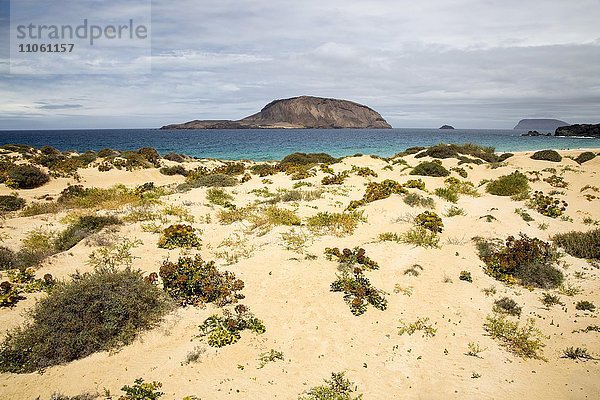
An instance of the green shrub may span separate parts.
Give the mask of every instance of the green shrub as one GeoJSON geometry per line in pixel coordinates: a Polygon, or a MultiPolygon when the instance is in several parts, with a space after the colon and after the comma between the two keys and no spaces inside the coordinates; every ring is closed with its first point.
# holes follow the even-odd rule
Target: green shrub
{"type": "Polygon", "coordinates": [[[411,244],[422,247],[437,248],[439,244],[439,236],[434,232],[428,230],[421,226],[416,227],[411,229],[400,236],[401,243],[411,244]]]}
{"type": "Polygon", "coordinates": [[[347,209],[352,210],[358,207],[375,201],[384,199],[389,197],[393,194],[405,194],[409,192],[397,181],[387,179],[381,182],[369,182],[366,191],[361,200],[351,202],[347,209]]]}
{"type": "Polygon", "coordinates": [[[234,186],[238,184],[238,180],[234,177],[229,175],[224,174],[220,174],[198,175],[191,172],[187,177],[185,182],[184,187],[194,188],[203,187],[227,187],[234,186]]]}
{"type": "Polygon", "coordinates": [[[362,400],[363,398],[362,394],[355,395],[357,390],[354,383],[346,378],[343,372],[338,373],[332,373],[332,376],[330,380],[324,380],[326,385],[317,386],[310,389],[298,397],[298,400],[362,400]]]}
{"type": "Polygon", "coordinates": [[[557,245],[564,249],[567,253],[575,257],[589,259],[593,259],[600,260],[600,227],[586,232],[579,232],[573,231],[552,236],[552,241],[557,245]]]}
{"type": "Polygon", "coordinates": [[[421,158],[427,156],[434,158],[460,158],[459,154],[465,154],[480,158],[488,162],[497,162],[498,158],[494,153],[495,149],[492,147],[484,147],[470,143],[459,145],[461,144],[444,144],[442,143],[428,148],[414,157],[421,158]]]}
{"type": "Polygon", "coordinates": [[[367,167],[359,167],[355,165],[353,166],[352,167],[351,172],[354,173],[359,176],[364,177],[377,177],[378,175],[371,168],[367,167]]]}
{"type": "Polygon", "coordinates": [[[543,293],[541,299],[540,297],[540,301],[547,307],[550,307],[558,304],[563,305],[564,305],[561,301],[560,297],[556,295],[554,295],[550,293],[543,293]]]}
{"type": "Polygon", "coordinates": [[[213,169],[212,173],[215,174],[238,175],[240,175],[244,173],[246,169],[245,164],[241,162],[228,162],[214,169],[213,169]]]}
{"type": "Polygon", "coordinates": [[[15,195],[2,195],[0,198],[0,213],[6,212],[17,211],[21,209],[25,206],[25,200],[15,195]]]}
{"type": "Polygon", "coordinates": [[[415,206],[426,208],[435,208],[435,202],[433,198],[423,196],[417,193],[410,193],[404,196],[403,201],[408,205],[412,207],[417,207],[415,206]]]}
{"type": "Polygon", "coordinates": [[[597,156],[592,152],[583,152],[576,157],[575,160],[578,164],[582,164],[595,158],[597,156]]]}
{"type": "Polygon", "coordinates": [[[567,188],[569,184],[565,181],[563,177],[555,175],[551,175],[550,177],[544,178],[545,183],[546,182],[552,186],[558,188],[567,188]]]}
{"type": "Polygon", "coordinates": [[[178,175],[187,176],[189,173],[185,167],[181,165],[175,165],[173,166],[166,166],[159,169],[160,173],[164,175],[171,176],[178,175]]]}
{"type": "Polygon", "coordinates": [[[175,224],[165,228],[158,242],[158,247],[168,249],[173,249],[178,247],[183,248],[195,248],[199,249],[201,246],[201,240],[199,236],[199,232],[190,225],[184,224],[175,224]]]}
{"type": "Polygon", "coordinates": [[[502,345],[514,354],[523,358],[531,358],[544,360],[542,354],[542,350],[545,345],[542,341],[545,337],[541,331],[535,327],[535,320],[528,319],[525,326],[521,327],[518,322],[513,322],[507,319],[506,315],[494,315],[492,316],[487,316],[484,328],[493,339],[500,340],[502,345]]]}
{"type": "Polygon", "coordinates": [[[473,280],[470,272],[464,270],[460,272],[459,276],[459,280],[465,281],[471,283],[472,283],[473,280]]]}
{"type": "Polygon", "coordinates": [[[406,188],[415,188],[421,190],[425,190],[425,184],[420,178],[418,179],[411,179],[404,183],[402,186],[406,188]]]}
{"type": "Polygon", "coordinates": [[[505,245],[500,242],[481,239],[476,239],[479,256],[486,265],[485,272],[495,278],[510,283],[519,283],[525,286],[532,286],[542,288],[554,288],[560,285],[564,279],[563,273],[554,266],[560,256],[554,247],[548,243],[535,238],[531,238],[521,233],[518,239],[512,236],[507,237],[505,245]]]}
{"type": "Polygon", "coordinates": [[[121,390],[126,393],[118,399],[121,400],[155,400],[162,396],[165,393],[157,391],[162,387],[162,383],[158,382],[152,382],[144,383],[143,378],[139,378],[134,381],[134,386],[130,386],[124,385],[121,390]]]}
{"type": "Polygon", "coordinates": [[[529,189],[529,185],[527,177],[519,171],[516,171],[510,174],[502,176],[489,182],[486,187],[486,191],[491,194],[499,196],[512,196],[527,192],[529,189]]]}
{"type": "Polygon", "coordinates": [[[435,195],[447,201],[452,203],[456,203],[458,201],[459,197],[458,193],[454,190],[454,189],[446,187],[442,187],[444,188],[436,188],[434,192],[435,195]]]}
{"type": "Polygon", "coordinates": [[[209,188],[206,197],[209,203],[226,207],[230,207],[234,208],[235,206],[231,203],[235,198],[220,188],[209,188]]]}
{"type": "Polygon", "coordinates": [[[453,205],[446,210],[445,216],[447,217],[462,216],[466,215],[466,214],[465,210],[459,207],[453,205]]]}
{"type": "Polygon", "coordinates": [[[154,327],[170,309],[170,302],[161,290],[143,279],[141,272],[128,269],[122,270],[100,268],[91,273],[75,274],[70,282],[56,284],[48,296],[39,300],[28,315],[28,320],[23,326],[9,331],[4,341],[0,346],[0,372],[29,373],[82,358],[99,351],[109,351],[131,343],[140,331],[154,327]]]}
{"type": "Polygon", "coordinates": [[[340,173],[323,177],[323,178],[321,182],[322,185],[339,185],[343,184],[348,175],[347,171],[345,171],[340,173]]]}
{"type": "Polygon", "coordinates": [[[179,163],[183,163],[186,159],[186,157],[180,154],[173,152],[167,154],[163,157],[166,161],[167,160],[179,163]]]}
{"type": "Polygon", "coordinates": [[[555,162],[560,162],[562,159],[562,157],[557,151],[553,150],[542,150],[534,153],[530,158],[534,160],[541,160],[555,162]]]}
{"type": "Polygon", "coordinates": [[[54,241],[54,247],[57,252],[60,252],[68,250],[85,238],[93,234],[98,232],[107,226],[119,224],[122,222],[117,217],[113,216],[97,216],[89,215],[80,217],[75,223],[71,224],[63,231],[58,235],[54,241]]]}
{"type": "Polygon", "coordinates": [[[596,307],[592,302],[585,300],[583,301],[578,301],[576,305],[576,310],[585,311],[595,312],[596,307]]]}
{"type": "Polygon", "coordinates": [[[207,337],[207,343],[213,347],[221,347],[236,343],[241,337],[240,331],[249,330],[257,334],[263,334],[266,330],[264,323],[253,315],[246,306],[239,304],[234,309],[233,313],[228,310],[223,310],[223,318],[217,315],[213,315],[206,319],[199,327],[201,337],[207,337]]]}
{"type": "Polygon", "coordinates": [[[435,212],[426,211],[416,216],[414,221],[415,225],[420,226],[432,232],[437,233],[441,233],[444,226],[442,220],[435,212]]]}
{"type": "Polygon", "coordinates": [[[494,302],[493,311],[496,312],[513,316],[521,316],[522,308],[517,304],[515,300],[508,297],[504,297],[499,299],[494,302]]]}
{"type": "Polygon", "coordinates": [[[49,400],[94,400],[98,399],[99,395],[100,394],[94,393],[85,393],[73,396],[67,396],[60,393],[54,393],[50,398],[49,400]]]}
{"type": "Polygon", "coordinates": [[[245,297],[239,293],[244,287],[244,282],[236,278],[234,273],[228,271],[219,272],[213,261],[206,262],[197,254],[195,258],[187,257],[180,257],[176,263],[165,261],[160,268],[159,274],[162,280],[165,291],[174,299],[182,305],[200,305],[206,303],[214,303],[219,306],[235,303],[245,297]]]}
{"type": "Polygon", "coordinates": [[[137,153],[144,157],[151,164],[156,167],[160,166],[160,160],[161,158],[159,154],[156,149],[148,147],[144,147],[139,149],[137,153]]]}
{"type": "Polygon", "coordinates": [[[16,189],[30,189],[40,187],[49,181],[49,175],[38,168],[30,165],[17,165],[8,170],[7,178],[6,182],[8,187],[9,186],[16,189]]]}
{"type": "Polygon", "coordinates": [[[410,175],[430,176],[437,177],[445,177],[450,175],[450,172],[440,164],[433,162],[422,162],[415,167],[410,173],[410,175]]]}
{"type": "Polygon", "coordinates": [[[450,169],[450,170],[457,173],[457,174],[463,178],[467,178],[468,174],[466,170],[464,168],[460,167],[454,167],[450,169]]]}
{"type": "Polygon", "coordinates": [[[294,153],[289,155],[288,155],[282,159],[280,164],[296,164],[303,165],[323,163],[334,163],[338,161],[337,159],[325,153],[294,153]]]}
{"type": "Polygon", "coordinates": [[[563,352],[563,356],[560,358],[567,358],[571,359],[584,361],[596,359],[586,350],[588,349],[577,347],[578,348],[570,347],[566,348],[563,352]]]}
{"type": "Polygon", "coordinates": [[[400,320],[401,326],[397,327],[399,328],[398,334],[402,336],[405,332],[409,335],[413,335],[417,331],[423,331],[423,337],[434,337],[437,331],[429,322],[429,318],[418,318],[415,322],[411,323],[406,323],[402,320],[400,320]]]}
{"type": "Polygon", "coordinates": [[[347,213],[340,213],[321,212],[307,219],[307,227],[313,232],[320,234],[329,234],[339,236],[351,235],[357,227],[359,222],[363,220],[362,213],[355,212],[347,213]]]}
{"type": "Polygon", "coordinates": [[[9,248],[4,246],[0,246],[0,271],[8,270],[16,268],[17,263],[16,253],[9,248]]]}
{"type": "Polygon", "coordinates": [[[372,286],[369,280],[364,275],[361,268],[355,268],[351,273],[345,272],[337,277],[336,281],[331,284],[330,290],[333,292],[344,292],[344,300],[349,306],[353,315],[359,316],[366,312],[368,303],[376,308],[382,310],[387,309],[387,301],[383,295],[385,293],[372,286]]]}
{"type": "Polygon", "coordinates": [[[536,210],[541,214],[552,218],[556,218],[563,215],[568,205],[564,200],[557,199],[549,195],[544,195],[544,193],[540,191],[535,191],[533,196],[527,204],[527,206],[536,210]]]}
{"type": "Polygon", "coordinates": [[[259,175],[260,177],[264,177],[272,175],[275,175],[278,171],[276,167],[272,165],[266,164],[259,164],[251,167],[252,172],[255,174],[259,175]]]}

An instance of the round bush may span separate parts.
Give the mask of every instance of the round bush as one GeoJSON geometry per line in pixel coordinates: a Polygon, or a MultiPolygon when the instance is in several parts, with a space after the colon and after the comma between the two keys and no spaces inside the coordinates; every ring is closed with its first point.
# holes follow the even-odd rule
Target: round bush
{"type": "Polygon", "coordinates": [[[450,175],[450,172],[440,164],[433,162],[422,162],[415,167],[410,173],[412,175],[428,176],[439,177],[445,177],[450,175]]]}
{"type": "Polygon", "coordinates": [[[529,185],[527,177],[519,171],[516,171],[510,174],[502,176],[488,183],[486,187],[486,191],[491,194],[499,196],[511,196],[526,192],[529,190],[529,185]]]}
{"type": "Polygon", "coordinates": [[[13,183],[15,188],[22,189],[30,189],[40,187],[49,181],[49,176],[37,167],[26,165],[18,165],[8,170],[8,179],[13,183]]]}
{"type": "Polygon", "coordinates": [[[12,269],[16,267],[17,261],[16,254],[10,249],[4,246],[0,246],[0,271],[12,269]]]}
{"type": "Polygon", "coordinates": [[[578,164],[582,164],[595,158],[597,156],[592,152],[584,152],[575,158],[575,160],[578,164]]]}
{"type": "Polygon", "coordinates": [[[4,341],[0,346],[0,372],[29,373],[82,358],[99,351],[109,351],[131,343],[140,331],[154,327],[171,308],[171,302],[163,291],[143,278],[142,273],[138,271],[101,268],[92,273],[74,275],[73,280],[67,283],[58,283],[48,295],[37,303],[30,312],[28,321],[22,326],[8,332],[4,341]]]}
{"type": "Polygon", "coordinates": [[[15,196],[8,196],[4,195],[0,197],[0,212],[6,212],[15,211],[19,210],[25,206],[25,200],[19,197],[15,196]]]}
{"type": "Polygon", "coordinates": [[[562,159],[562,157],[557,151],[553,150],[542,150],[534,153],[531,157],[531,159],[537,160],[541,160],[555,162],[560,162],[562,159]]]}
{"type": "Polygon", "coordinates": [[[185,157],[177,153],[172,152],[167,154],[163,157],[166,160],[172,161],[174,162],[181,163],[185,161],[185,157]]]}

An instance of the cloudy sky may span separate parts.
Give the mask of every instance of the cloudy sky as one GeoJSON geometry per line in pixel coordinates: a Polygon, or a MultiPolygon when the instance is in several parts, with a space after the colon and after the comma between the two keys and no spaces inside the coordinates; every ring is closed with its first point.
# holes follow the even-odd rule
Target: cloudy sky
{"type": "MultiPolygon", "coordinates": [[[[394,127],[437,127],[445,123],[461,128],[512,128],[520,118],[558,118],[571,123],[600,122],[600,0],[393,0],[293,0],[152,0],[152,64],[151,73],[78,75],[21,75],[8,73],[5,44],[1,45],[4,54],[0,72],[0,129],[157,127],[169,123],[198,119],[237,119],[252,114],[273,99],[305,94],[348,99],[368,105],[380,112],[394,127]]],[[[0,20],[0,33],[6,36],[6,13],[0,20]]],[[[54,5],[73,1],[54,0],[54,5]]]]}

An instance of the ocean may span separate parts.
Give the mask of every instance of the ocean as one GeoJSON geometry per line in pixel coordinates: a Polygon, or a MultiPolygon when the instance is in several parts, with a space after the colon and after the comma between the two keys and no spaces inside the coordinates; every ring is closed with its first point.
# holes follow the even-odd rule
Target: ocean
{"type": "Polygon", "coordinates": [[[175,152],[201,158],[214,158],[230,160],[246,159],[259,161],[280,159],[293,152],[324,152],[336,157],[358,154],[373,154],[388,157],[409,147],[433,145],[439,143],[474,143],[485,146],[492,146],[501,152],[508,152],[547,149],[567,149],[600,148],[600,138],[541,137],[521,137],[522,131],[478,129],[459,129],[451,130],[402,128],[398,129],[333,129],[329,130],[299,129],[294,130],[278,129],[250,130],[169,130],[147,129],[115,129],[0,131],[0,143],[26,144],[37,147],[48,145],[64,151],[69,150],[81,151],[108,148],[123,150],[133,150],[142,147],[154,147],[162,154],[175,152]]]}

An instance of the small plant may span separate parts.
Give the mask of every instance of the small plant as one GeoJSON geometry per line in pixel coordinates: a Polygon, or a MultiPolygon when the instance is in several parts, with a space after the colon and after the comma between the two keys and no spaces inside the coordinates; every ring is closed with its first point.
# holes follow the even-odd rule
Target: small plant
{"type": "Polygon", "coordinates": [[[476,358],[481,358],[479,354],[489,349],[485,348],[483,348],[477,343],[473,342],[469,342],[468,345],[468,352],[464,354],[469,356],[478,357],[476,358]]]}
{"type": "Polygon", "coordinates": [[[321,182],[322,185],[339,185],[343,184],[345,180],[348,176],[348,173],[349,172],[345,171],[340,173],[327,176],[324,177],[321,182]]]}
{"type": "Polygon", "coordinates": [[[472,283],[473,280],[470,272],[462,270],[459,275],[459,280],[465,281],[471,283],[472,283]]]}
{"type": "Polygon", "coordinates": [[[563,159],[562,158],[558,152],[554,150],[542,150],[534,153],[530,158],[534,160],[541,160],[555,162],[559,162],[563,159]]]}
{"type": "Polygon", "coordinates": [[[201,240],[199,236],[199,232],[190,225],[182,224],[176,224],[170,226],[163,231],[158,243],[158,247],[168,249],[173,249],[178,247],[183,248],[195,248],[199,249],[201,246],[201,240]]]}
{"type": "Polygon", "coordinates": [[[493,286],[491,286],[487,288],[482,289],[482,292],[488,297],[495,295],[497,292],[497,291],[496,287],[492,285],[493,286]]]}
{"type": "Polygon", "coordinates": [[[194,258],[181,256],[175,264],[166,260],[160,268],[159,274],[163,281],[165,291],[174,299],[183,305],[200,305],[206,303],[214,303],[219,306],[235,303],[244,297],[240,292],[244,287],[244,282],[236,278],[235,274],[229,271],[219,272],[213,261],[206,262],[197,254],[194,258]]]}
{"type": "Polygon", "coordinates": [[[551,307],[555,305],[565,305],[561,301],[560,297],[546,292],[547,293],[543,293],[541,299],[540,297],[540,301],[548,308],[551,307]]]}
{"type": "Polygon", "coordinates": [[[80,217],[75,223],[71,224],[54,239],[54,247],[57,252],[65,251],[68,250],[85,238],[93,234],[98,232],[105,227],[122,223],[117,217],[111,216],[100,216],[89,215],[80,217]]]}
{"type": "Polygon", "coordinates": [[[440,164],[433,162],[422,162],[410,171],[410,175],[430,176],[437,177],[445,177],[450,175],[450,171],[449,171],[440,164]]]}
{"type": "Polygon", "coordinates": [[[19,197],[15,195],[2,195],[0,198],[0,213],[8,212],[17,211],[23,208],[26,203],[24,199],[19,197]]]}
{"type": "Polygon", "coordinates": [[[578,347],[577,348],[571,347],[567,347],[563,352],[563,356],[560,358],[567,358],[577,360],[585,361],[590,360],[594,360],[595,358],[589,353],[587,349],[578,347]]]}
{"type": "Polygon", "coordinates": [[[415,188],[424,191],[425,189],[425,182],[419,178],[420,179],[411,179],[404,183],[402,186],[406,188],[415,188]]]}
{"type": "Polygon", "coordinates": [[[534,221],[533,217],[526,211],[524,209],[520,208],[517,208],[514,210],[515,214],[519,215],[525,222],[530,222],[534,221]]]}
{"type": "Polygon", "coordinates": [[[271,349],[269,352],[261,353],[258,358],[259,363],[258,368],[259,369],[260,369],[264,368],[267,364],[271,362],[275,362],[278,360],[284,361],[284,354],[280,351],[276,351],[278,350],[271,349]]]}
{"type": "Polygon", "coordinates": [[[529,318],[525,325],[521,327],[518,322],[514,322],[507,319],[505,315],[498,314],[491,316],[487,316],[484,325],[485,331],[494,339],[499,340],[503,346],[516,355],[523,358],[531,358],[544,360],[542,354],[542,350],[545,345],[542,341],[545,337],[541,331],[535,327],[535,320],[529,318]]]}
{"type": "Polygon", "coordinates": [[[164,395],[164,392],[157,391],[162,387],[162,383],[156,381],[144,383],[143,378],[139,378],[134,381],[134,386],[129,386],[125,385],[121,390],[126,393],[118,398],[121,400],[155,400],[164,395]]]}
{"type": "Polygon", "coordinates": [[[436,188],[434,192],[435,195],[447,201],[452,203],[456,203],[459,199],[459,195],[456,191],[451,188],[445,187],[441,187],[443,188],[436,188]]]}
{"type": "Polygon", "coordinates": [[[518,171],[516,171],[510,174],[502,176],[489,182],[486,187],[486,191],[491,194],[499,196],[513,196],[525,193],[529,190],[529,186],[528,179],[525,175],[518,171]]]}
{"type": "Polygon", "coordinates": [[[567,188],[569,183],[565,181],[564,178],[556,175],[551,175],[550,177],[544,178],[544,181],[551,185],[551,186],[559,188],[567,188]]]}
{"type": "Polygon", "coordinates": [[[186,177],[189,173],[186,168],[182,165],[175,165],[173,166],[166,166],[159,169],[160,173],[164,175],[170,176],[179,175],[186,177]]]}
{"type": "Polygon", "coordinates": [[[347,209],[349,210],[353,210],[360,206],[376,201],[388,198],[393,194],[405,194],[409,192],[397,181],[387,179],[379,183],[375,182],[370,182],[367,186],[366,192],[361,200],[351,202],[347,209]]]}
{"type": "Polygon", "coordinates": [[[389,241],[398,243],[402,242],[401,236],[396,233],[390,232],[383,232],[378,235],[378,241],[383,242],[389,241]]]}
{"type": "Polygon", "coordinates": [[[229,194],[220,188],[212,188],[208,189],[206,198],[209,203],[221,206],[228,208],[235,207],[232,203],[234,198],[229,194]]]}
{"type": "Polygon", "coordinates": [[[302,232],[298,232],[292,229],[291,231],[280,234],[282,239],[285,244],[285,248],[296,253],[303,253],[308,239],[307,235],[302,232]]]}
{"type": "Polygon", "coordinates": [[[465,210],[459,207],[453,205],[446,209],[446,213],[444,215],[447,217],[462,216],[466,215],[466,214],[465,210]]]}
{"type": "Polygon", "coordinates": [[[508,297],[504,297],[499,299],[494,302],[493,311],[496,312],[513,316],[521,316],[522,309],[516,302],[516,301],[508,297]]]}
{"type": "Polygon", "coordinates": [[[357,264],[361,270],[370,270],[368,271],[379,269],[379,265],[373,260],[366,256],[366,251],[362,248],[356,247],[352,250],[345,247],[341,252],[339,248],[325,248],[325,254],[327,259],[332,261],[335,257],[340,266],[340,270],[351,271],[357,264]]]}
{"type": "Polygon", "coordinates": [[[354,173],[359,176],[367,178],[368,177],[377,177],[378,175],[371,168],[367,167],[359,167],[355,165],[353,166],[352,167],[351,172],[354,173]]]}
{"type": "Polygon", "coordinates": [[[387,301],[383,295],[385,293],[372,286],[369,280],[365,277],[361,268],[355,268],[352,272],[344,272],[340,275],[338,275],[336,280],[331,285],[330,290],[333,292],[344,292],[344,300],[349,306],[353,315],[359,316],[366,312],[368,303],[380,310],[385,310],[387,307],[387,301]]]}
{"type": "Polygon", "coordinates": [[[416,207],[431,208],[431,209],[435,208],[435,201],[430,197],[426,197],[421,195],[417,193],[410,193],[405,195],[403,200],[406,204],[412,207],[416,207]]]}
{"type": "Polygon", "coordinates": [[[221,347],[236,343],[241,337],[240,331],[249,330],[257,334],[265,333],[266,329],[262,321],[257,318],[250,312],[246,306],[239,304],[234,308],[234,312],[227,310],[223,310],[223,316],[213,315],[206,319],[199,327],[201,332],[199,337],[206,337],[209,345],[213,347],[221,347]]]}
{"type": "Polygon", "coordinates": [[[415,264],[404,270],[404,275],[409,275],[414,276],[416,277],[420,275],[421,271],[423,271],[423,267],[422,266],[418,264],[415,264]]]}
{"type": "Polygon", "coordinates": [[[576,310],[594,312],[596,308],[596,307],[592,302],[585,300],[581,301],[578,301],[576,304],[576,310]]]}
{"type": "Polygon", "coordinates": [[[439,245],[439,237],[436,233],[429,230],[421,226],[416,227],[412,228],[400,236],[400,240],[404,243],[429,248],[437,248],[439,245]]]}
{"type": "Polygon", "coordinates": [[[600,227],[586,232],[579,232],[573,231],[555,235],[551,238],[553,242],[564,249],[569,254],[575,257],[589,259],[593,259],[600,260],[600,227]]]}
{"type": "Polygon", "coordinates": [[[307,219],[307,227],[313,232],[320,234],[330,234],[339,237],[352,234],[358,225],[358,223],[364,220],[361,212],[340,213],[320,212],[319,213],[307,219]]]}
{"type": "Polygon", "coordinates": [[[559,286],[559,292],[564,295],[571,297],[581,293],[583,289],[568,282],[565,284],[563,284],[559,286]]]}
{"type": "Polygon", "coordinates": [[[429,322],[429,318],[418,318],[415,322],[407,323],[402,320],[399,321],[401,325],[398,328],[398,334],[402,336],[405,332],[406,334],[411,335],[418,331],[423,331],[423,337],[434,337],[437,331],[429,322]]]}
{"type": "Polygon", "coordinates": [[[326,385],[317,386],[310,389],[298,397],[298,400],[362,400],[363,398],[362,394],[355,395],[357,390],[356,385],[346,378],[344,372],[332,373],[332,376],[330,380],[324,380],[326,385]]]}
{"type": "Polygon", "coordinates": [[[407,287],[403,287],[402,285],[398,284],[396,284],[394,288],[394,293],[400,293],[407,296],[411,297],[413,293],[413,289],[411,286],[407,287]]]}
{"type": "Polygon", "coordinates": [[[414,222],[416,226],[420,226],[434,233],[441,233],[444,226],[442,220],[435,212],[426,211],[416,216],[414,222]]]}

